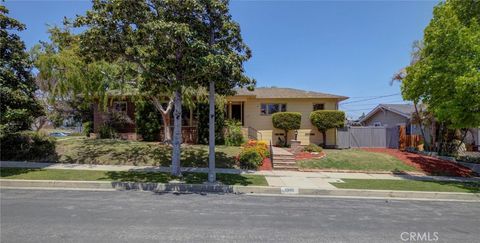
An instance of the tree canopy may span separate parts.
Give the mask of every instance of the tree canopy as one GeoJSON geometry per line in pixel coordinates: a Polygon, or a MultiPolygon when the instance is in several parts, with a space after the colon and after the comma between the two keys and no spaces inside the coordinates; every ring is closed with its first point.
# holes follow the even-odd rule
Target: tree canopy
{"type": "Polygon", "coordinates": [[[417,52],[418,57],[412,64],[405,69],[405,75],[402,79],[401,89],[404,99],[425,103],[438,120],[449,123],[454,128],[480,127],[480,2],[475,0],[449,0],[440,4],[435,7],[432,20],[425,29],[421,47],[417,52]]]}
{"type": "Polygon", "coordinates": [[[311,113],[310,116],[311,123],[322,133],[323,139],[323,144],[325,147],[326,143],[326,132],[328,129],[339,128],[343,127],[345,123],[345,114],[343,111],[333,110],[318,110],[311,113]]]}
{"type": "Polygon", "coordinates": [[[42,108],[35,98],[35,91],[37,87],[31,73],[32,65],[28,54],[25,50],[25,44],[15,32],[24,30],[26,26],[16,20],[7,16],[8,12],[6,7],[0,5],[0,101],[0,134],[9,133],[29,129],[34,119],[43,114],[42,108]]]}

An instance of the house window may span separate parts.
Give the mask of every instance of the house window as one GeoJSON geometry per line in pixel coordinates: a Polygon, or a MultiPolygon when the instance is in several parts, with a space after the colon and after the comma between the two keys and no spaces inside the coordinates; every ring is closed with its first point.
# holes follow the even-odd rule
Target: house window
{"type": "Polygon", "coordinates": [[[113,110],[116,112],[127,113],[127,102],[120,102],[118,101],[113,103],[113,110]]]}
{"type": "Polygon", "coordinates": [[[271,103],[273,104],[261,104],[261,115],[269,115],[273,114],[277,112],[285,112],[286,110],[286,104],[275,104],[271,103]]]}
{"type": "Polygon", "coordinates": [[[324,104],[313,104],[313,111],[322,110],[324,110],[324,104]]]}
{"type": "Polygon", "coordinates": [[[382,123],[380,122],[374,122],[374,126],[377,127],[382,126],[382,123]]]}

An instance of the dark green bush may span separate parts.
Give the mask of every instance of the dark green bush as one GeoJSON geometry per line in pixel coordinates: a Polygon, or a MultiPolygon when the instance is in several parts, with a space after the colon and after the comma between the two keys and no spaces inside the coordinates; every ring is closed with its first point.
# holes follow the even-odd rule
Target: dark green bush
{"type": "Polygon", "coordinates": [[[326,144],[326,132],[328,129],[339,128],[343,127],[345,122],[345,114],[343,111],[333,110],[318,110],[316,111],[315,111],[310,114],[310,118],[312,125],[316,127],[322,134],[323,138],[323,146],[327,145],[326,144]]]}
{"type": "Polygon", "coordinates": [[[91,135],[89,134],[93,132],[93,122],[89,121],[82,123],[83,131],[83,135],[84,135],[88,137],[91,135]]]}
{"type": "Polygon", "coordinates": [[[243,169],[257,169],[262,163],[263,159],[259,152],[258,152],[253,149],[249,149],[242,151],[239,156],[239,160],[240,166],[243,169]]]}
{"type": "Polygon", "coordinates": [[[301,113],[297,112],[278,112],[272,115],[272,122],[274,127],[280,129],[284,130],[284,145],[286,146],[288,142],[288,131],[293,130],[300,129],[301,119],[301,113]]]}
{"type": "Polygon", "coordinates": [[[157,111],[153,104],[144,100],[140,100],[136,102],[135,110],[136,130],[137,134],[141,135],[144,141],[156,141],[160,139],[160,134],[161,124],[162,118],[160,112],[157,111]]]}
{"type": "Polygon", "coordinates": [[[311,144],[306,146],[303,148],[304,151],[309,152],[321,152],[324,150],[321,147],[315,144],[311,144]]]}
{"type": "Polygon", "coordinates": [[[109,124],[105,124],[101,126],[99,130],[99,138],[102,139],[114,139],[118,138],[118,134],[117,132],[113,127],[108,125],[109,124]]]}
{"type": "Polygon", "coordinates": [[[225,145],[232,146],[239,146],[243,144],[244,142],[244,137],[242,131],[241,123],[239,121],[235,120],[227,120],[225,123],[226,127],[225,136],[225,145]]]}
{"type": "MultiPolygon", "coordinates": [[[[198,121],[198,144],[208,144],[209,132],[209,107],[208,103],[200,103],[196,106],[198,121]]],[[[225,143],[223,130],[225,126],[225,108],[216,106],[215,113],[215,144],[223,144],[225,143]]]]}
{"type": "Polygon", "coordinates": [[[0,138],[0,154],[1,160],[12,160],[21,161],[25,160],[30,161],[56,161],[55,139],[44,134],[35,132],[27,131],[5,135],[0,138]]]}

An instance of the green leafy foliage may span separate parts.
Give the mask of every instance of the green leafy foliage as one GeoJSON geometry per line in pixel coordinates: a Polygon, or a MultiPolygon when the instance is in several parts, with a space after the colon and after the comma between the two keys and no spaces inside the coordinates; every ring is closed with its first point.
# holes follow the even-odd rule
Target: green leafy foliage
{"type": "Polygon", "coordinates": [[[114,139],[118,138],[118,134],[117,132],[111,125],[107,124],[104,124],[100,126],[99,133],[99,137],[97,138],[104,139],[114,139]]]}
{"type": "Polygon", "coordinates": [[[23,132],[18,132],[10,134],[9,135],[0,137],[0,147],[1,153],[0,154],[1,160],[16,160],[20,161],[24,160],[43,161],[56,161],[55,143],[55,139],[47,136],[45,134],[34,132],[25,131],[23,132]]]}
{"type": "Polygon", "coordinates": [[[89,121],[82,123],[83,132],[83,136],[84,135],[88,137],[91,135],[89,134],[93,132],[93,122],[89,121]]]}
{"type": "Polygon", "coordinates": [[[329,129],[340,128],[344,126],[345,120],[345,114],[343,111],[333,110],[318,110],[311,113],[310,116],[311,123],[321,132],[322,132],[323,140],[323,146],[327,145],[326,144],[326,131],[329,129]]]}
{"type": "Polygon", "coordinates": [[[449,123],[451,127],[458,128],[479,127],[480,121],[480,2],[476,0],[450,0],[440,3],[435,7],[432,20],[425,29],[421,47],[417,52],[417,58],[406,69],[406,75],[402,79],[402,94],[405,99],[427,104],[428,108],[439,121],[449,123]]]}
{"type": "Polygon", "coordinates": [[[318,152],[318,153],[323,151],[323,149],[319,146],[315,144],[310,144],[306,146],[303,149],[303,151],[310,152],[318,152]]]}
{"type": "Polygon", "coordinates": [[[257,169],[262,163],[263,159],[259,152],[256,151],[252,149],[246,149],[240,153],[239,158],[240,167],[244,169],[257,169]]]}
{"type": "MultiPolygon", "coordinates": [[[[208,103],[199,103],[197,105],[198,123],[197,127],[198,131],[198,144],[208,144],[209,132],[209,108],[208,103]]],[[[223,130],[225,126],[225,110],[222,105],[217,104],[215,110],[215,144],[224,144],[225,142],[224,132],[223,130]]]]}
{"type": "Polygon", "coordinates": [[[267,144],[263,141],[253,140],[249,140],[249,141],[245,143],[242,147],[242,151],[253,150],[259,153],[262,157],[263,158],[267,158],[270,156],[270,152],[267,144]]]}
{"type": "Polygon", "coordinates": [[[0,100],[0,135],[3,135],[29,129],[35,118],[44,114],[42,107],[37,101],[35,97],[35,91],[37,87],[31,74],[32,65],[28,55],[25,51],[25,44],[16,33],[25,29],[25,25],[6,15],[9,12],[5,6],[0,5],[0,100]]]}
{"type": "Polygon", "coordinates": [[[293,130],[299,129],[300,128],[301,120],[301,113],[297,112],[278,112],[272,115],[272,122],[274,127],[280,129],[284,130],[285,134],[284,133],[284,138],[285,146],[287,145],[288,135],[288,131],[293,130]]]}
{"type": "Polygon", "coordinates": [[[243,137],[241,122],[240,122],[236,120],[227,120],[225,123],[226,130],[225,133],[225,145],[230,146],[239,146],[243,144],[244,142],[244,135],[243,137]]]}
{"type": "Polygon", "coordinates": [[[135,104],[135,112],[136,128],[136,132],[141,135],[144,141],[155,141],[159,140],[160,131],[161,127],[161,116],[159,113],[151,103],[144,100],[138,100],[135,104]]]}

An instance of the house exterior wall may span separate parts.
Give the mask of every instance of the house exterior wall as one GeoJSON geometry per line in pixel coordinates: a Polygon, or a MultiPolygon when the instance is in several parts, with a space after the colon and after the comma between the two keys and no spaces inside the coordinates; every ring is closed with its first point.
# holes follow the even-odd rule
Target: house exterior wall
{"type": "Polygon", "coordinates": [[[384,111],[379,111],[374,114],[364,121],[363,124],[365,126],[374,126],[375,122],[381,122],[382,127],[383,126],[392,127],[396,126],[400,124],[406,125],[409,124],[409,119],[403,116],[397,114],[388,110],[382,110],[384,111]]]}
{"type": "MultiPolygon", "coordinates": [[[[126,102],[127,106],[127,110],[126,114],[128,118],[127,118],[129,122],[117,132],[122,133],[135,133],[136,131],[135,116],[135,104],[132,102],[128,100],[119,100],[119,102],[126,102]]],[[[112,109],[112,105],[113,103],[108,104],[106,108],[101,109],[101,104],[100,104],[96,102],[93,104],[94,126],[94,133],[98,133],[101,127],[104,123],[106,119],[106,111],[112,109]]]]}
{"type": "MultiPolygon", "coordinates": [[[[251,127],[257,130],[262,135],[259,139],[268,141],[271,140],[273,144],[277,143],[279,137],[283,138],[284,131],[273,127],[272,119],[272,115],[261,115],[260,109],[262,103],[273,103],[286,104],[286,112],[300,112],[302,116],[301,119],[301,127],[298,131],[297,140],[301,141],[301,145],[307,145],[312,143],[319,144],[323,143],[321,133],[314,127],[312,125],[310,121],[310,114],[313,110],[313,104],[324,104],[324,110],[338,110],[338,101],[335,99],[305,99],[301,98],[279,99],[259,99],[251,97],[230,97],[229,101],[244,101],[244,127],[251,127]]],[[[336,145],[336,129],[331,129],[327,131],[327,145],[336,145]]],[[[289,131],[288,136],[288,141],[294,138],[294,131],[289,131]]]]}

